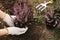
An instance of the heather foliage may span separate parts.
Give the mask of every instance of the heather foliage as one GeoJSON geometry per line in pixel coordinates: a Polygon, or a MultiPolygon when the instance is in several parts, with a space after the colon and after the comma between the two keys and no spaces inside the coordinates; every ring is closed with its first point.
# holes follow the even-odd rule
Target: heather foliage
{"type": "Polygon", "coordinates": [[[28,16],[29,16],[31,12],[30,8],[27,3],[27,0],[21,0],[23,1],[19,3],[15,3],[13,8],[14,12],[14,15],[16,15],[16,20],[20,21],[21,22],[27,22],[28,20],[28,16]]]}
{"type": "Polygon", "coordinates": [[[51,28],[52,27],[60,27],[60,16],[59,12],[60,14],[60,9],[56,9],[56,10],[46,12],[48,13],[46,14],[45,15],[46,21],[46,25],[51,28]]]}

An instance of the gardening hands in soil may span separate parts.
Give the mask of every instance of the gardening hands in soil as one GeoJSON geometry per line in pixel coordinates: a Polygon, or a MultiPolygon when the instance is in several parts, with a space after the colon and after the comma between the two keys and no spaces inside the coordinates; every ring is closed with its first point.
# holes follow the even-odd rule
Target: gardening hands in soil
{"type": "Polygon", "coordinates": [[[8,29],[8,34],[15,35],[20,35],[25,33],[28,29],[28,27],[22,28],[15,27],[13,22],[14,22],[14,20],[16,16],[14,16],[12,15],[11,17],[9,16],[5,18],[5,22],[11,27],[6,28],[8,29]],[[13,20],[12,19],[13,17],[13,20]],[[8,19],[8,20],[7,21],[7,19],[8,19]],[[13,28],[13,26],[14,26],[14,27],[13,28]]]}

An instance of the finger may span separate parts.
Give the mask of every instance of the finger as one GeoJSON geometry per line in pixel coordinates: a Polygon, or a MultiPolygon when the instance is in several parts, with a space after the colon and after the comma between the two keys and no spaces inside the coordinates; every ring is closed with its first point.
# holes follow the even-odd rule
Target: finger
{"type": "Polygon", "coordinates": [[[20,34],[24,34],[27,30],[27,29],[23,30],[21,30],[18,32],[18,36],[20,34]]]}
{"type": "Polygon", "coordinates": [[[20,35],[26,33],[24,32],[19,32],[15,35],[20,35]]]}
{"type": "Polygon", "coordinates": [[[23,31],[27,31],[28,29],[28,27],[24,28],[18,28],[18,31],[23,32],[23,31]]]}
{"type": "Polygon", "coordinates": [[[14,21],[16,17],[17,16],[12,15],[11,14],[11,17],[14,21]]]}
{"type": "Polygon", "coordinates": [[[13,15],[12,15],[11,16],[13,19],[17,17],[13,15]]]}
{"type": "Polygon", "coordinates": [[[14,26],[14,23],[12,18],[11,18],[8,14],[5,19],[2,21],[5,21],[7,25],[11,26],[10,27],[14,26]]]}

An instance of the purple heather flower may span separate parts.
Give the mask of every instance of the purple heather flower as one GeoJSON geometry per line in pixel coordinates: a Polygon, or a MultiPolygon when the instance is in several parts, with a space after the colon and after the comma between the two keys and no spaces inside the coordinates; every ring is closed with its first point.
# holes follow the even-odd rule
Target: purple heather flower
{"type": "Polygon", "coordinates": [[[24,0],[20,3],[15,3],[13,7],[14,13],[15,16],[16,14],[16,19],[21,22],[22,21],[27,22],[28,21],[28,17],[30,13],[30,9],[29,6],[28,6],[26,1],[28,0],[24,0]]]}

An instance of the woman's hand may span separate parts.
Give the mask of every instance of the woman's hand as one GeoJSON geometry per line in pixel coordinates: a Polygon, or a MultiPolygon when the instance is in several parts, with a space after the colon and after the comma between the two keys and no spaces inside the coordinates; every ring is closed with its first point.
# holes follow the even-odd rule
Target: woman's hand
{"type": "Polygon", "coordinates": [[[10,16],[7,14],[3,20],[3,21],[7,23],[7,25],[11,27],[14,26],[14,19],[10,16]]]}
{"type": "Polygon", "coordinates": [[[8,34],[15,35],[20,35],[25,33],[28,29],[28,27],[24,28],[12,27],[8,27],[7,30],[8,30],[8,34]]]}
{"type": "Polygon", "coordinates": [[[1,10],[0,11],[0,17],[3,21],[7,23],[7,25],[11,26],[10,27],[14,26],[14,22],[13,18],[8,15],[10,14],[7,14],[1,10]]]}
{"type": "Polygon", "coordinates": [[[20,35],[25,33],[28,29],[28,27],[24,28],[12,27],[7,27],[9,28],[0,29],[0,36],[12,34],[10,35],[20,35]]]}

